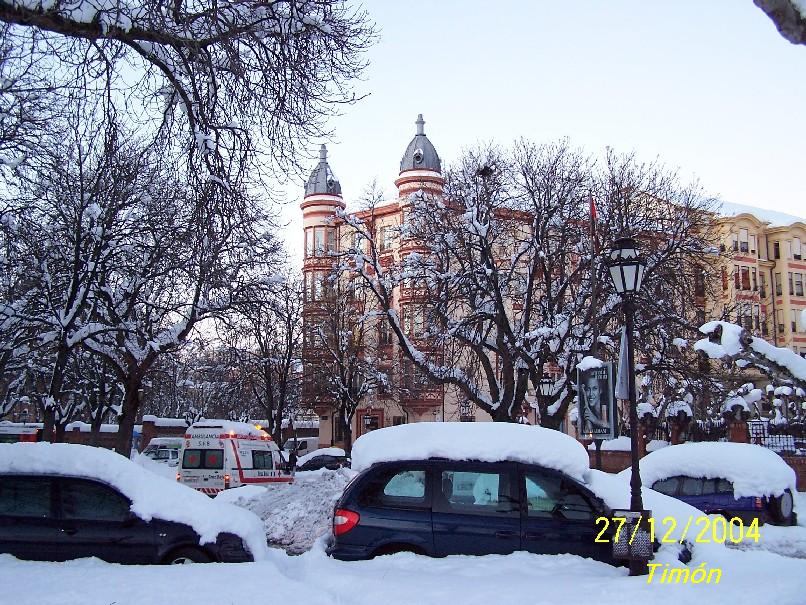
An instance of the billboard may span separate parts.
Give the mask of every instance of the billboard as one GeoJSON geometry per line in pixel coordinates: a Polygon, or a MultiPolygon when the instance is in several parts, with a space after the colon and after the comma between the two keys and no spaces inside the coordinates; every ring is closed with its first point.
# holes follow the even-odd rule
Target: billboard
{"type": "Polygon", "coordinates": [[[616,414],[614,392],[614,374],[612,362],[607,362],[598,367],[582,370],[578,368],[577,372],[578,404],[578,436],[582,439],[615,439],[615,422],[616,414]]]}

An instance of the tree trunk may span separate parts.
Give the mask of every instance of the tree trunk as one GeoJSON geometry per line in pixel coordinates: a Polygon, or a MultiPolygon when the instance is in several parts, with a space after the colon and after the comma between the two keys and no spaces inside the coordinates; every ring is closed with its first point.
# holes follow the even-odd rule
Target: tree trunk
{"type": "Polygon", "coordinates": [[[64,438],[65,434],[66,424],[62,423],[57,423],[54,425],[53,440],[54,443],[60,443],[64,442],[64,438]]]}
{"type": "Polygon", "coordinates": [[[51,408],[43,408],[43,424],[42,441],[50,442],[54,442],[55,411],[51,408]]]}
{"type": "Polygon", "coordinates": [[[139,397],[139,390],[141,379],[136,375],[127,378],[125,385],[125,392],[122,407],[122,411],[118,420],[118,432],[116,440],[115,451],[120,454],[128,458],[131,451],[133,431],[136,417],[139,411],[140,402],[139,397]]]}

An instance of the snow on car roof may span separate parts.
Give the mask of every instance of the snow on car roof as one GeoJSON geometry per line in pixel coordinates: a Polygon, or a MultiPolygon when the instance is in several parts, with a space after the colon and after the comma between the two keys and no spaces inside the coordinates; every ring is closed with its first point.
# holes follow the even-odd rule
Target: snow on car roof
{"type": "Polygon", "coordinates": [[[320,456],[325,456],[343,457],[346,455],[344,449],[333,447],[329,447],[327,448],[321,448],[299,457],[297,460],[297,466],[301,466],[313,458],[320,456]]]}
{"type": "Polygon", "coordinates": [[[564,472],[580,480],[589,467],[589,458],[583,446],[575,439],[558,431],[535,426],[507,423],[485,422],[481,423],[425,422],[394,426],[373,431],[357,438],[352,450],[352,468],[358,472],[378,462],[425,459],[434,457],[455,460],[467,460],[492,461],[509,460],[540,465],[564,472]]]}
{"type": "Polygon", "coordinates": [[[700,442],[670,446],[651,453],[640,460],[641,482],[650,487],[657,481],[679,475],[708,478],[725,478],[733,483],[735,497],[772,496],[780,496],[786,488],[796,492],[796,473],[777,454],[766,448],[757,445],[725,442],[700,442]]]}
{"type": "Polygon", "coordinates": [[[231,432],[237,435],[246,435],[258,437],[268,437],[268,433],[252,424],[248,423],[225,420],[219,420],[213,419],[209,420],[198,421],[188,428],[188,433],[192,430],[205,429],[221,429],[222,432],[227,433],[231,432]]]}
{"type": "Polygon", "coordinates": [[[211,500],[193,489],[154,474],[124,457],[106,449],[74,444],[26,443],[0,444],[0,473],[19,474],[51,474],[95,479],[113,486],[132,501],[131,511],[146,521],[155,518],[190,525],[199,534],[201,543],[214,542],[219,533],[228,532],[241,536],[256,561],[266,557],[267,549],[264,530],[259,518],[244,509],[211,500]]]}

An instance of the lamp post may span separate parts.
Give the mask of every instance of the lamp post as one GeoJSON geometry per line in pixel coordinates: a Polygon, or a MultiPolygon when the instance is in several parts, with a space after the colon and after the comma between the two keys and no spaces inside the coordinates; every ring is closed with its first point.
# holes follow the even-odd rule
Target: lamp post
{"type": "Polygon", "coordinates": [[[538,391],[541,397],[543,404],[547,407],[549,399],[552,394],[554,385],[554,381],[548,376],[543,376],[539,382],[539,387],[538,391]]]}
{"type": "MultiPolygon", "coordinates": [[[[638,452],[638,422],[635,381],[634,349],[633,340],[635,305],[633,296],[640,291],[645,265],[639,256],[636,242],[630,238],[622,238],[615,241],[611,249],[608,266],[616,291],[622,298],[622,305],[625,317],[627,348],[629,404],[629,413],[631,432],[631,491],[630,510],[640,514],[643,510],[638,452]]],[[[646,561],[630,559],[630,575],[644,575],[648,573],[646,561]]]]}

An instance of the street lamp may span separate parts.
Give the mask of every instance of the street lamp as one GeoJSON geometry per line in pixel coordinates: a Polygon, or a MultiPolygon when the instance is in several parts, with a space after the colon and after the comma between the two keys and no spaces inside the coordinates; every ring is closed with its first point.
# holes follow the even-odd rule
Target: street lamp
{"type": "MultiPolygon", "coordinates": [[[[633,340],[635,305],[632,296],[640,291],[645,268],[636,243],[632,238],[621,238],[614,242],[610,252],[608,267],[616,290],[621,296],[626,328],[629,402],[629,413],[631,432],[631,491],[630,510],[635,513],[643,513],[643,506],[641,491],[641,483],[638,454],[638,422],[635,380],[634,349],[633,340]]],[[[648,573],[646,560],[630,559],[630,575],[644,575],[648,573]]]]}

